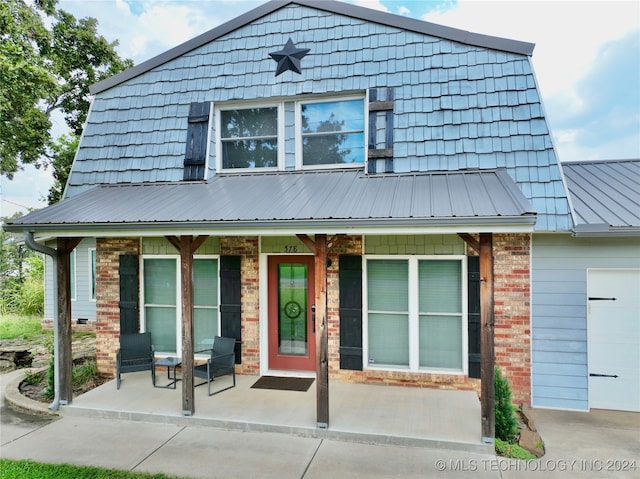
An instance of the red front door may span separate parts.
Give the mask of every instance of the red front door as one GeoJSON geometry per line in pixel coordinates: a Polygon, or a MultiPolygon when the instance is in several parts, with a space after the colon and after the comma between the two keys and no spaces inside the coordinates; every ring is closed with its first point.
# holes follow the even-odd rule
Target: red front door
{"type": "Polygon", "coordinates": [[[268,261],[268,323],[269,369],[312,371],[316,370],[315,345],[315,327],[313,323],[312,308],[314,301],[314,256],[269,256],[268,261]]]}

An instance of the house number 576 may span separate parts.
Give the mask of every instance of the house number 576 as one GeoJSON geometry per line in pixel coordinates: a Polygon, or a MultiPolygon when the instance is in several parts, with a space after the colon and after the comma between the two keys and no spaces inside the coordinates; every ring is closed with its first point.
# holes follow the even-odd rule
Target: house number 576
{"type": "Polygon", "coordinates": [[[284,251],[287,253],[297,253],[297,245],[285,245],[284,247],[284,251]]]}

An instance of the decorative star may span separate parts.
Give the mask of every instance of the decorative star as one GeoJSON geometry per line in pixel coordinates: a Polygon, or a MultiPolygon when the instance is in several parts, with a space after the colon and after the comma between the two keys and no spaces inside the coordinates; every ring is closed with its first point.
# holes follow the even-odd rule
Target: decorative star
{"type": "Polygon", "coordinates": [[[300,60],[309,53],[310,49],[304,49],[296,48],[291,38],[290,37],[286,44],[282,50],[270,53],[269,54],[277,63],[276,77],[277,76],[288,70],[301,74],[301,69],[300,60]]]}

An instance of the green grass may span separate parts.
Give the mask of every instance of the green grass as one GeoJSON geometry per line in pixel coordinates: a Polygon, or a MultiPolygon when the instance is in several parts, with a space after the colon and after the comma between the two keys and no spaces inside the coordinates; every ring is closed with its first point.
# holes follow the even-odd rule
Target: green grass
{"type": "Polygon", "coordinates": [[[13,339],[21,337],[24,339],[29,339],[46,333],[42,329],[40,316],[28,316],[4,315],[0,317],[0,339],[13,339]]]}
{"type": "Polygon", "coordinates": [[[88,466],[78,466],[66,464],[59,464],[59,465],[40,463],[28,460],[18,460],[0,459],[0,479],[66,479],[70,478],[79,479],[178,479],[178,476],[171,476],[163,474],[154,474],[126,471],[88,466]]]}
{"type": "Polygon", "coordinates": [[[507,442],[496,438],[495,441],[495,451],[497,455],[508,458],[527,460],[532,460],[537,459],[537,456],[524,449],[518,445],[507,442]]]}

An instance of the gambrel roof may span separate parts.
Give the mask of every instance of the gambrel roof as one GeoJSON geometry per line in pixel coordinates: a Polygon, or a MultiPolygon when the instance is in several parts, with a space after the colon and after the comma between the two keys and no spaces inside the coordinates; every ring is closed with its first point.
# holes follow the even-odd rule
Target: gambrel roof
{"type": "Polygon", "coordinates": [[[562,164],[575,217],[574,235],[579,236],[602,236],[623,235],[640,236],[640,160],[611,160],[568,162],[562,164]]]}
{"type": "MultiPolygon", "coordinates": [[[[331,99],[340,94],[357,94],[367,102],[384,93],[392,98],[392,158],[381,160],[369,158],[368,167],[355,173],[374,186],[384,170],[392,177],[470,178],[497,175],[512,182],[527,202],[526,207],[517,202],[522,229],[528,231],[534,218],[536,231],[570,231],[572,224],[566,191],[531,65],[532,44],[486,36],[333,1],[272,1],[171,50],[92,87],[95,96],[65,191],[64,205],[83,206],[75,198],[103,197],[109,185],[128,186],[119,191],[140,189],[140,198],[146,198],[147,185],[158,185],[158,191],[215,191],[211,184],[251,183],[251,171],[234,178],[215,169],[218,144],[216,112],[224,105],[277,103],[281,106],[284,140],[279,145],[283,156],[275,174],[255,174],[254,180],[315,175],[311,170],[297,171],[296,110],[303,98],[331,99]],[[195,104],[210,108],[204,178],[203,184],[183,183],[190,108],[195,104]],[[269,54],[282,49],[290,37],[298,48],[311,50],[301,62],[301,74],[288,71],[276,77],[275,63],[269,54]],[[384,167],[371,168],[372,162],[384,167]]],[[[455,199],[458,192],[449,181],[436,184],[454,189],[442,192],[442,199],[455,199]]],[[[368,130],[369,145],[385,134],[379,127],[368,130]]],[[[493,192],[478,203],[507,197],[493,192]]],[[[36,217],[44,224],[53,220],[44,212],[36,217]]],[[[401,218],[409,215],[396,207],[391,210],[401,218]]],[[[131,204],[145,212],[147,205],[139,201],[131,204]]],[[[475,218],[469,208],[456,221],[462,217],[475,218]]],[[[169,201],[153,206],[171,209],[169,201]]],[[[505,218],[499,212],[493,217],[499,222],[505,218]]],[[[354,199],[347,197],[346,209],[354,199]]],[[[337,217],[349,217],[342,210],[337,217]]],[[[510,209],[515,203],[505,200],[510,209]]]]}

